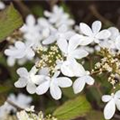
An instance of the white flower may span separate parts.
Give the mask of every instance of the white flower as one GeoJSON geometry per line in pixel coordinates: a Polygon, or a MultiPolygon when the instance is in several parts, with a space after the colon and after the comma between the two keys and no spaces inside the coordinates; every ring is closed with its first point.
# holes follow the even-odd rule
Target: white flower
{"type": "Polygon", "coordinates": [[[62,7],[59,7],[55,5],[52,10],[52,12],[45,11],[45,13],[44,13],[46,17],[50,18],[48,19],[50,23],[54,24],[57,28],[58,27],[62,25],[62,24],[66,24],[68,27],[73,25],[74,24],[74,20],[73,20],[69,18],[69,14],[65,13],[64,12],[62,7]]]}
{"type": "Polygon", "coordinates": [[[5,9],[5,5],[1,0],[0,2],[0,10],[1,10],[5,9]]]}
{"type": "Polygon", "coordinates": [[[43,18],[39,18],[38,20],[38,24],[40,28],[40,33],[42,37],[42,39],[45,39],[49,37],[51,33],[51,30],[52,32],[55,28],[51,25],[47,19],[43,18]]]}
{"type": "Polygon", "coordinates": [[[101,39],[102,40],[107,39],[109,36],[110,38],[110,32],[108,30],[104,30],[100,31],[101,27],[101,22],[100,21],[96,21],[92,23],[92,28],[90,28],[87,24],[83,23],[80,23],[80,31],[86,36],[83,36],[84,41],[85,40],[89,40],[87,41],[93,42],[94,40],[95,43],[99,43],[101,39]]]}
{"type": "Polygon", "coordinates": [[[103,95],[102,98],[103,103],[104,102],[108,102],[104,109],[104,115],[105,119],[109,120],[110,119],[112,118],[115,113],[116,107],[120,112],[120,90],[118,91],[114,94],[113,93],[110,95],[103,95]]]}
{"type": "Polygon", "coordinates": [[[18,112],[17,111],[17,116],[18,120],[33,120],[33,119],[29,117],[29,116],[25,110],[22,111],[18,112]]]}
{"type": "Polygon", "coordinates": [[[5,50],[5,54],[10,57],[14,58],[19,59],[26,57],[26,58],[31,59],[33,58],[35,54],[31,47],[32,47],[33,44],[29,43],[31,44],[26,44],[20,41],[16,41],[18,42],[15,42],[15,46],[10,46],[10,48],[5,50]]]}
{"type": "MultiPolygon", "coordinates": [[[[21,93],[19,93],[16,97],[15,94],[11,94],[9,95],[7,100],[13,103],[21,108],[25,109],[30,107],[30,103],[32,102],[32,98],[31,97],[21,93]]],[[[17,111],[15,107],[11,105],[11,111],[17,111]]],[[[8,104],[9,104],[9,103],[8,102],[8,104]]]]}
{"type": "MultiPolygon", "coordinates": [[[[21,108],[26,109],[24,108],[30,107],[30,103],[32,102],[32,98],[28,96],[27,96],[24,94],[21,93],[16,96],[14,94],[10,94],[7,99],[7,100],[21,108]]],[[[3,103],[5,104],[0,107],[0,119],[2,120],[6,120],[8,116],[11,112],[15,112],[13,113],[17,112],[17,109],[6,101],[7,102],[3,103]]]]}
{"type": "Polygon", "coordinates": [[[85,50],[77,46],[79,46],[81,42],[79,39],[75,39],[78,38],[76,34],[75,36],[71,37],[69,41],[69,42],[65,40],[67,39],[58,40],[57,42],[58,46],[63,53],[65,57],[66,55],[67,60],[72,59],[80,59],[87,56],[88,54],[89,53],[85,50]]]}
{"type": "MultiPolygon", "coordinates": [[[[94,80],[90,75],[89,71],[85,71],[85,70],[82,66],[81,64],[81,66],[79,65],[81,68],[81,73],[77,76],[75,77],[78,77],[73,84],[73,89],[75,94],[76,94],[82,91],[85,86],[85,84],[92,85],[94,84],[94,80]]],[[[76,68],[76,70],[77,70],[77,69],[76,68]]]]}
{"type": "Polygon", "coordinates": [[[100,47],[107,48],[112,50],[119,49],[119,42],[120,36],[119,38],[120,35],[119,30],[115,27],[111,27],[108,29],[111,34],[109,38],[104,40],[105,41],[101,41],[99,44],[100,47]]]}
{"type": "Polygon", "coordinates": [[[72,82],[69,78],[65,77],[58,77],[60,73],[60,72],[57,71],[53,76],[54,77],[49,78],[51,77],[47,76],[45,77],[43,82],[40,84],[39,85],[36,90],[36,93],[39,95],[41,95],[47,92],[48,90],[49,89],[50,89],[50,93],[55,100],[56,100],[60,99],[62,95],[62,91],[61,91],[60,87],[63,88],[70,87],[72,84],[72,82]]]}
{"type": "Polygon", "coordinates": [[[55,29],[55,28],[51,30],[51,34],[47,39],[43,40],[42,44],[43,43],[45,45],[53,43],[56,41],[58,41],[62,42],[62,40],[66,40],[66,41],[70,39],[70,37],[74,35],[74,32],[69,30],[68,30],[67,26],[63,24],[64,25],[62,25],[57,29],[55,29]]]}
{"type": "Polygon", "coordinates": [[[32,16],[31,14],[27,16],[26,20],[26,24],[24,24],[22,28],[20,30],[24,33],[24,37],[26,41],[34,43],[34,47],[36,47],[40,45],[40,43],[41,39],[42,39],[39,31],[40,29],[38,24],[36,24],[36,21],[33,15],[32,16]]]}
{"type": "Polygon", "coordinates": [[[38,70],[34,67],[29,71],[31,72],[28,72],[26,68],[22,67],[23,68],[19,68],[17,71],[17,73],[20,77],[16,83],[15,81],[15,87],[20,88],[24,88],[26,86],[27,91],[31,94],[34,94],[36,89],[36,87],[35,82],[39,80],[40,78],[41,80],[41,76],[39,75],[34,75],[36,74],[38,70]]]}

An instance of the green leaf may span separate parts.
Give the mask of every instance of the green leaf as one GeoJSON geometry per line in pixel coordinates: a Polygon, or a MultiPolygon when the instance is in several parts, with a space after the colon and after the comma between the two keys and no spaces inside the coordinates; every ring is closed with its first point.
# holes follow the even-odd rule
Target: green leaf
{"type": "Polygon", "coordinates": [[[4,40],[5,38],[11,34],[12,34],[13,31],[17,29],[21,26],[22,26],[23,22],[22,18],[20,14],[18,12],[14,7],[12,4],[11,5],[6,8],[6,9],[1,12],[0,13],[0,41],[4,40]]]}
{"type": "Polygon", "coordinates": [[[66,102],[56,110],[55,111],[53,114],[57,119],[58,117],[58,120],[70,120],[74,119],[78,117],[82,117],[84,116],[90,111],[91,107],[89,103],[84,96],[80,96],[78,97],[74,98],[76,99],[70,100],[66,102]]]}
{"type": "Polygon", "coordinates": [[[98,111],[91,111],[87,114],[86,119],[87,120],[105,120],[102,112],[98,111]]]}

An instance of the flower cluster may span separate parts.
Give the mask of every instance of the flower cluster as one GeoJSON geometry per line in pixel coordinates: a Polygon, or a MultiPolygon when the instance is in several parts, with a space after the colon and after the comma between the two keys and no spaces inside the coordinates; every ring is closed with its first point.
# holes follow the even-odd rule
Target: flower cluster
{"type": "MultiPolygon", "coordinates": [[[[102,22],[98,21],[93,22],[91,27],[84,23],[80,23],[77,31],[73,29],[75,24],[74,20],[70,18],[68,14],[64,12],[62,8],[54,5],[52,12],[46,11],[44,12],[45,18],[39,18],[35,19],[35,17],[31,14],[26,17],[26,22],[23,27],[17,32],[22,35],[14,40],[12,45],[8,46],[10,47],[5,50],[5,53],[8,57],[7,61],[9,66],[13,66],[16,62],[21,65],[23,65],[28,61],[32,61],[34,64],[29,72],[25,67],[21,67],[17,69],[17,74],[19,75],[19,79],[15,83],[15,87],[22,88],[26,87],[26,90],[31,94],[36,94],[40,95],[44,94],[49,90],[51,95],[55,100],[59,100],[62,96],[62,92],[61,88],[72,87],[75,94],[80,93],[84,89],[85,85],[93,85],[95,81],[92,75],[97,70],[99,74],[105,71],[110,73],[109,81],[115,86],[113,79],[120,76],[120,66],[119,59],[120,53],[119,55],[120,49],[120,34],[118,28],[112,27],[107,29],[101,30],[102,26],[102,22]],[[83,64],[82,65],[82,60],[88,57],[90,53],[99,52],[103,57],[100,62],[97,63],[94,71],[92,70],[86,70],[83,64]]],[[[115,104],[120,111],[119,105],[120,107],[119,97],[120,99],[119,91],[114,94],[101,97],[103,101],[108,103],[105,108],[104,113],[106,119],[111,119],[115,112],[115,104]]],[[[29,119],[29,115],[23,110],[22,113],[17,114],[22,115],[29,119]]],[[[9,37],[8,40],[11,41],[11,37],[9,37]]]]}
{"type": "Polygon", "coordinates": [[[3,120],[8,120],[9,117],[13,118],[12,117],[11,113],[13,113],[13,115],[17,112],[17,108],[23,109],[27,109],[30,108],[30,103],[32,102],[32,98],[29,96],[25,96],[27,95],[21,93],[16,96],[15,94],[10,94],[7,99],[5,103],[1,106],[0,107],[0,119],[3,120]]]}

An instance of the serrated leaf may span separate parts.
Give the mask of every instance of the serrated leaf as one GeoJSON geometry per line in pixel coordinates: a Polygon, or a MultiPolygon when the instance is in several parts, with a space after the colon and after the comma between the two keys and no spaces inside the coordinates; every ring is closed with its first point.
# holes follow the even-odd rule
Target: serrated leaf
{"type": "Polygon", "coordinates": [[[21,16],[17,10],[16,10],[12,4],[11,5],[6,8],[6,9],[1,12],[0,13],[0,42],[3,40],[8,36],[15,30],[19,28],[23,23],[22,17],[21,16]]]}
{"type": "Polygon", "coordinates": [[[89,103],[84,96],[80,96],[72,100],[70,100],[66,102],[56,110],[55,111],[53,114],[57,119],[58,117],[58,120],[70,120],[74,119],[78,117],[82,117],[84,116],[90,111],[91,107],[89,103]]]}

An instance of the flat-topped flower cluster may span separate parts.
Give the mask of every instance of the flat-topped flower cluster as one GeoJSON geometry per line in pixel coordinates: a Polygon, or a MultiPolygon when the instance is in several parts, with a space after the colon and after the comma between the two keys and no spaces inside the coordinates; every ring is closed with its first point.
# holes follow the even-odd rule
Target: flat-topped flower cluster
{"type": "MultiPolygon", "coordinates": [[[[19,77],[18,81],[16,81],[14,85],[18,88],[22,88],[26,87],[26,90],[31,94],[36,94],[40,95],[44,94],[49,90],[52,97],[56,100],[61,99],[62,95],[62,88],[73,87],[74,94],[80,93],[84,89],[85,85],[93,85],[95,81],[92,75],[93,71],[86,70],[81,62],[91,54],[101,49],[106,49],[112,53],[112,54],[116,54],[116,50],[119,54],[120,48],[120,34],[118,29],[114,27],[111,27],[107,29],[102,30],[102,23],[98,20],[92,23],[92,26],[90,27],[86,24],[82,22],[77,27],[80,29],[74,29],[75,24],[74,20],[70,18],[69,14],[65,13],[62,7],[54,6],[52,12],[46,11],[44,12],[45,18],[36,18],[31,14],[26,17],[26,22],[23,26],[18,32],[22,33],[22,38],[15,40],[13,44],[8,47],[5,51],[5,55],[8,55],[7,61],[9,66],[13,66],[17,63],[23,66],[27,61],[32,61],[34,64],[31,70],[27,70],[24,66],[17,69],[17,73],[19,77]],[[91,47],[92,44],[95,47],[91,47]],[[73,80],[74,77],[74,82],[73,80]]],[[[104,102],[108,102],[105,108],[104,113],[106,119],[111,119],[115,112],[115,105],[120,111],[120,96],[119,91],[115,93],[112,93],[112,96],[106,95],[101,98],[104,102]]],[[[101,62],[96,65],[100,66],[101,62]]],[[[106,65],[106,69],[109,69],[106,65]]]]}

